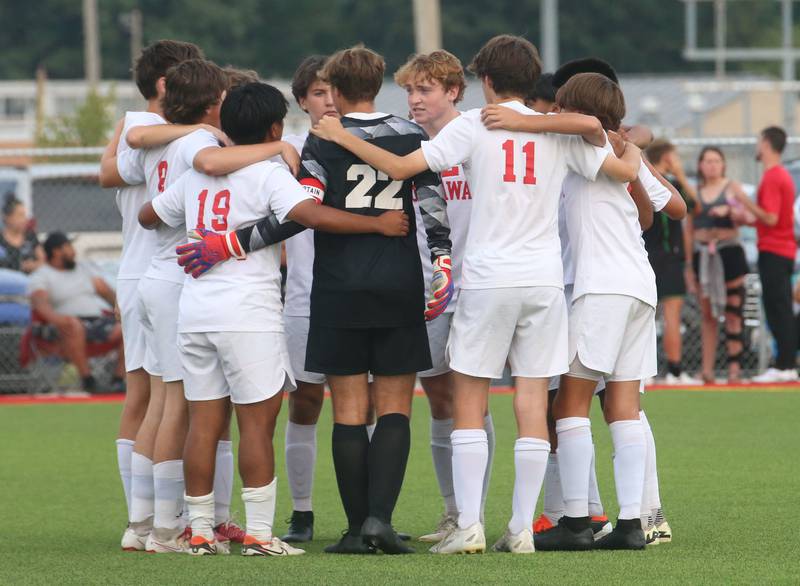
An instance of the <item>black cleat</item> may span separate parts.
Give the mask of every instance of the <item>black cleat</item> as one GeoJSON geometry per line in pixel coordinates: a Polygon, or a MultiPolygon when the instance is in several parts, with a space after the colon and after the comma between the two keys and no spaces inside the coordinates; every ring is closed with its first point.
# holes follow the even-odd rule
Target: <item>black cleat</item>
{"type": "Polygon", "coordinates": [[[293,511],[289,524],[288,532],[280,538],[287,543],[295,543],[308,542],[313,539],[314,519],[313,511],[293,511]]]}
{"type": "Polygon", "coordinates": [[[590,517],[583,517],[571,518],[563,515],[554,528],[534,535],[535,550],[546,551],[579,551],[592,549],[594,541],[590,517]]]}
{"type": "Polygon", "coordinates": [[[405,545],[394,530],[391,525],[380,520],[375,517],[368,517],[362,526],[361,531],[364,541],[373,547],[381,550],[387,554],[407,554],[416,553],[413,549],[405,545]]]}
{"type": "Polygon", "coordinates": [[[641,519],[618,519],[616,526],[611,533],[595,542],[595,549],[624,550],[641,550],[645,549],[646,543],[645,536],[641,526],[641,519]]]}
{"type": "Polygon", "coordinates": [[[348,532],[344,532],[340,540],[336,543],[323,548],[325,553],[338,554],[375,554],[377,550],[365,542],[361,535],[355,535],[348,532]]]}
{"type": "Polygon", "coordinates": [[[410,541],[411,539],[411,535],[407,533],[401,532],[396,532],[398,538],[402,541],[410,541]]]}

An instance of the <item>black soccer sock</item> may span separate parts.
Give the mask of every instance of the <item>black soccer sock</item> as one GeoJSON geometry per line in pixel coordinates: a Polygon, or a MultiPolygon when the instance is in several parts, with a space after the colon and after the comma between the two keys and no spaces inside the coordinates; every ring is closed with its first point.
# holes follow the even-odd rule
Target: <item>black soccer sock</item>
{"type": "Polygon", "coordinates": [[[392,515],[403,483],[410,447],[410,424],[408,416],[398,413],[392,413],[379,417],[369,447],[369,515],[391,524],[392,515]]]}
{"type": "Polygon", "coordinates": [[[334,423],[332,438],[333,459],[340,496],[348,521],[350,534],[359,534],[361,526],[368,515],[368,454],[370,443],[365,425],[347,425],[334,423]]]}
{"type": "Polygon", "coordinates": [[[682,369],[680,362],[676,362],[668,361],[667,366],[668,372],[674,376],[680,376],[682,369]]]}

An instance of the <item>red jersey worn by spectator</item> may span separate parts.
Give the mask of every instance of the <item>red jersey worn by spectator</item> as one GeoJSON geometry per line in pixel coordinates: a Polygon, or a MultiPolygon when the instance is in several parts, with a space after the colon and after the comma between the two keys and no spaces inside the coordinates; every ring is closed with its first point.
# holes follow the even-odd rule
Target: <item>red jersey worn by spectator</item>
{"type": "Polygon", "coordinates": [[[763,176],[757,192],[757,204],[768,213],[776,214],[778,218],[777,225],[769,226],[760,221],[756,224],[758,240],[758,251],[763,252],[768,252],[794,260],[797,248],[793,228],[793,207],[795,196],[795,185],[789,172],[780,164],[766,171],[763,176]]]}

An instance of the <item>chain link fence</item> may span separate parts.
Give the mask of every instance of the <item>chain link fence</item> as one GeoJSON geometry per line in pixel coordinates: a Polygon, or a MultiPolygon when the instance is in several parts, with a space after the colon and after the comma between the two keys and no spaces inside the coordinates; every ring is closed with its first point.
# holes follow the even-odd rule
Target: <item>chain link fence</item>
{"type": "MultiPolygon", "coordinates": [[[[31,217],[31,226],[42,242],[47,233],[57,230],[67,232],[73,240],[78,259],[95,265],[113,286],[122,245],[121,220],[115,200],[116,190],[100,188],[97,181],[101,148],[59,149],[0,149],[0,198],[11,192],[24,203],[31,217]]],[[[20,365],[20,351],[25,349],[25,334],[30,326],[30,312],[25,288],[10,286],[0,275],[0,392],[28,392],[75,385],[77,380],[74,370],[55,357],[38,356],[27,368],[20,365]]],[[[765,329],[760,300],[760,285],[756,274],[747,276],[747,301],[745,307],[745,352],[742,363],[745,376],[755,374],[767,365],[771,344],[765,329]]],[[[756,164],[753,158],[755,139],[684,139],[675,141],[687,170],[693,169],[697,154],[704,144],[721,145],[728,158],[728,175],[748,183],[755,183],[758,177],[756,164]]],[[[699,371],[701,352],[700,334],[701,320],[696,300],[689,295],[684,306],[683,319],[684,365],[689,372],[699,371]]],[[[751,267],[755,268],[755,237],[752,229],[745,228],[742,233],[751,267]]],[[[720,375],[725,373],[724,333],[720,333],[717,370],[720,375]]],[[[109,372],[109,364],[113,364],[113,356],[94,362],[102,380],[109,372]]],[[[789,156],[800,156],[800,139],[791,139],[789,156]]],[[[660,340],[661,334],[659,316],[659,363],[663,373],[665,366],[660,340]]],[[[800,161],[797,170],[800,186],[800,161]]]]}

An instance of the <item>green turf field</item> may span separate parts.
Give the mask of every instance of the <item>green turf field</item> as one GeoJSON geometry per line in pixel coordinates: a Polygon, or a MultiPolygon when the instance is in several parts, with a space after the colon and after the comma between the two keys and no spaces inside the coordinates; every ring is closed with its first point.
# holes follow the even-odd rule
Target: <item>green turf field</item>
{"type": "MultiPolygon", "coordinates": [[[[321,554],[322,548],[336,538],[344,524],[330,461],[330,411],[323,412],[314,500],[317,519],[315,540],[306,556],[291,559],[226,557],[158,556],[118,551],[125,520],[124,502],[117,472],[114,441],[120,404],[0,406],[0,521],[0,584],[62,583],[133,584],[289,583],[308,584],[569,583],[800,583],[800,542],[793,528],[800,497],[797,418],[800,413],[800,392],[692,392],[673,391],[648,393],[645,404],[656,436],[663,503],[676,541],[637,552],[538,553],[530,556],[488,553],[480,556],[445,557],[428,554],[420,543],[417,556],[338,557],[321,554]]],[[[405,484],[395,516],[395,527],[416,535],[429,531],[439,517],[441,505],[428,448],[428,409],[423,398],[416,399],[413,423],[413,445],[405,484]]],[[[509,516],[513,477],[514,426],[509,395],[495,395],[492,404],[498,441],[487,513],[487,542],[492,543],[502,532],[509,516]]],[[[610,517],[615,513],[609,434],[595,412],[598,472],[602,492],[610,517]]],[[[280,492],[275,532],[283,530],[291,506],[282,466],[282,430],[277,447],[280,492]]],[[[243,510],[235,489],[233,510],[243,510]]]]}

